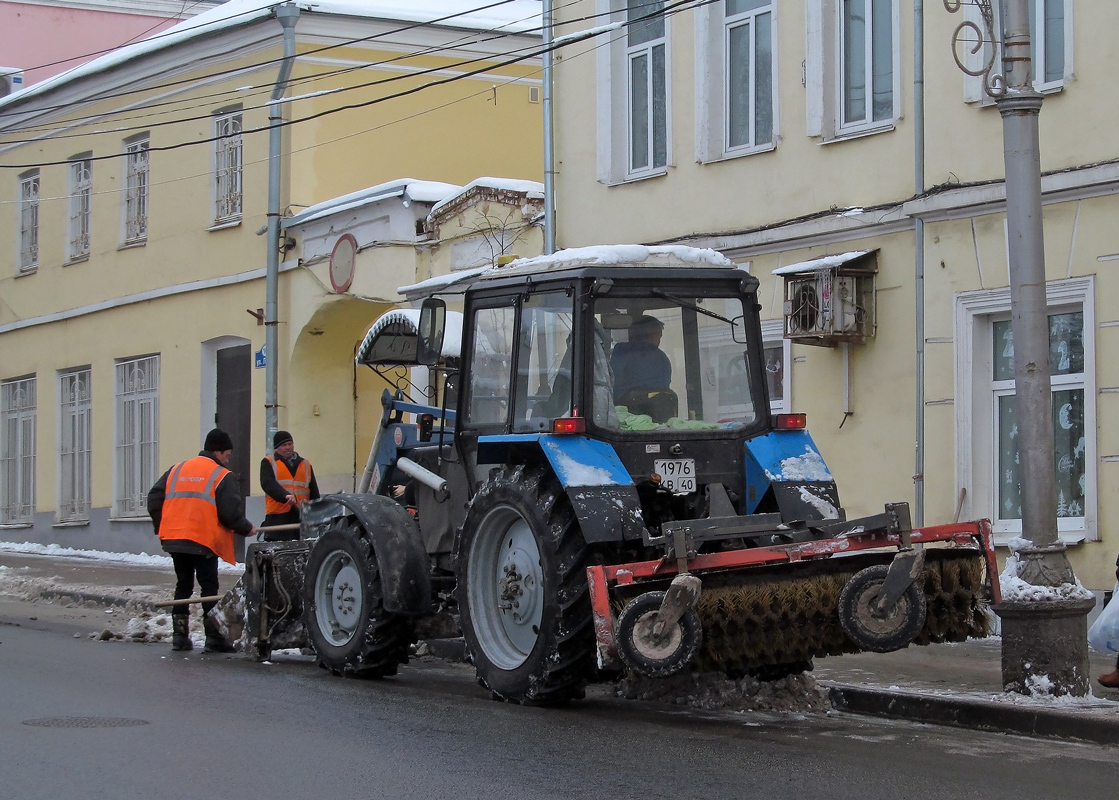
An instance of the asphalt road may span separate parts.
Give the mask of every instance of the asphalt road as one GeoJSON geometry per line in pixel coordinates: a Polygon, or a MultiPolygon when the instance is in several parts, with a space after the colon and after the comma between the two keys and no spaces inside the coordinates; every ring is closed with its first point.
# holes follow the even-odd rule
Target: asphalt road
{"type": "Polygon", "coordinates": [[[260,665],[236,656],[172,655],[167,645],[91,641],[88,621],[60,615],[30,621],[17,603],[0,607],[0,798],[237,798],[243,800],[290,798],[541,798],[672,798],[856,799],[1015,800],[1111,796],[1115,790],[1119,749],[969,732],[834,714],[799,716],[699,712],[617,699],[604,687],[594,687],[587,700],[563,709],[538,709],[493,702],[475,683],[471,667],[430,659],[419,660],[392,680],[362,681],[333,677],[301,657],[260,665]]]}

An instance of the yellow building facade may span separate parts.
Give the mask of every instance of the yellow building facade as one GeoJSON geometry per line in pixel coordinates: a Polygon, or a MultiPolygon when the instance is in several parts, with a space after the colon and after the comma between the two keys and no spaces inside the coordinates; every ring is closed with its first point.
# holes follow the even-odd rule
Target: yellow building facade
{"type": "MultiPolygon", "coordinates": [[[[978,4],[965,4],[953,15],[941,4],[924,4],[924,149],[917,149],[913,3],[906,0],[735,0],[680,6],[633,0],[584,0],[557,9],[557,36],[566,37],[555,66],[557,245],[682,243],[718,249],[759,277],[768,365],[779,377],[774,407],[807,413],[810,428],[835,476],[849,515],[879,513],[884,502],[908,500],[926,524],[990,517],[1001,545],[1021,533],[1015,435],[1004,173],[1000,116],[980,77],[964,75],[953,58],[953,32],[965,19],[986,30],[978,4]],[[876,271],[866,342],[820,348],[786,332],[805,322],[785,287],[790,265],[814,266],[821,257],[853,258],[867,251],[876,271]],[[918,220],[923,224],[923,277],[918,282],[918,220]]],[[[1060,536],[1082,583],[1097,591],[1112,588],[1119,541],[1119,443],[1106,423],[1119,401],[1119,372],[1108,355],[1119,343],[1119,232],[1113,222],[1119,204],[1114,105],[1106,103],[1113,51],[1104,40],[1119,22],[1119,8],[1107,3],[1037,0],[1033,22],[1037,87],[1045,97],[1040,122],[1060,536]]],[[[967,41],[954,45],[960,61],[974,73],[999,54],[988,41],[972,55],[967,41]]]]}
{"type": "Polygon", "coordinates": [[[314,464],[324,491],[352,487],[355,440],[353,349],[369,325],[395,298],[395,287],[425,277],[434,244],[424,228],[427,210],[482,174],[541,177],[539,4],[520,0],[488,12],[464,2],[459,13],[401,12],[398,4],[336,2],[302,5],[294,30],[295,54],[282,108],[280,209],[285,220],[333,199],[411,175],[439,191],[424,193],[407,227],[386,240],[362,241],[351,288],[333,288],[321,262],[303,263],[303,243],[297,231],[285,232],[279,279],[278,354],[262,353],[266,330],[256,311],[264,306],[268,190],[269,102],[283,58],[283,32],[270,3],[234,0],[154,38],[122,49],[0,101],[0,242],[6,242],[0,272],[0,539],[133,552],[156,548],[144,502],[148,487],[172,464],[196,453],[206,432],[217,424],[234,434],[236,466],[254,521],[263,514],[256,470],[266,450],[264,358],[278,359],[278,426],[293,431],[298,448],[314,464]]]}

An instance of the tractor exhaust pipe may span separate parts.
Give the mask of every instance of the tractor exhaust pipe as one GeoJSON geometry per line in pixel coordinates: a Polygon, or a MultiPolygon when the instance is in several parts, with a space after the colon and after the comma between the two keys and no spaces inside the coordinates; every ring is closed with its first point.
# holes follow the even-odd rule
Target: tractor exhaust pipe
{"type": "Polygon", "coordinates": [[[397,458],[395,466],[402,472],[433,490],[438,500],[443,501],[448,495],[447,481],[440,476],[406,457],[397,458]]]}

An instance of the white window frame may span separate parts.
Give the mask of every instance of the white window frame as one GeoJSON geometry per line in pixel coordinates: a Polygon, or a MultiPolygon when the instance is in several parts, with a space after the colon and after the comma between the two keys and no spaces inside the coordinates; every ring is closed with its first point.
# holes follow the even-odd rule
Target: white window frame
{"type": "MultiPolygon", "coordinates": [[[[1034,65],[1034,89],[1044,94],[1050,94],[1062,91],[1066,83],[1075,80],[1074,47],[1074,0],[1044,0],[1063,3],[1063,35],[1064,55],[1063,74],[1060,79],[1047,81],[1037,79],[1036,61],[1034,65]]],[[[977,70],[983,67],[990,58],[991,47],[997,48],[993,72],[1003,74],[1001,44],[987,42],[978,53],[971,53],[971,46],[963,42],[957,47],[963,61],[970,69],[977,70]]],[[[964,100],[968,103],[977,103],[983,106],[993,105],[995,101],[983,89],[983,76],[965,76],[964,89],[964,100]]],[[[1031,37],[1032,55],[1044,51],[1045,29],[1043,17],[1045,2],[1035,4],[1034,17],[1031,21],[1031,37]]],[[[964,18],[984,30],[984,24],[978,7],[972,3],[964,3],[964,18]]],[[[1001,40],[1000,6],[996,2],[993,6],[995,36],[1001,40]]]]}
{"type": "MultiPolygon", "coordinates": [[[[696,160],[702,164],[775,150],[780,139],[778,30],[780,7],[772,0],[766,5],[733,17],[728,23],[725,13],[725,0],[718,0],[695,8],[696,96],[696,160]],[[728,43],[729,29],[748,20],[753,24],[756,16],[770,14],[772,130],[770,140],[758,142],[754,130],[750,144],[729,147],[729,90],[728,43]]],[[[752,105],[757,106],[757,81],[750,91],[752,105]]],[[[757,37],[755,25],[752,37],[752,48],[756,48],[757,37]]],[[[751,113],[752,124],[757,114],[751,113]]],[[[752,64],[756,65],[756,59],[752,57],[752,64]]]]}
{"type": "MultiPolygon", "coordinates": [[[[806,56],[804,66],[804,82],[806,90],[806,135],[826,142],[839,141],[891,131],[903,116],[901,19],[899,0],[891,0],[892,74],[892,114],[886,119],[843,124],[843,69],[842,0],[806,0],[806,56]]],[[[868,84],[867,103],[872,107],[872,84],[868,84]]],[[[872,45],[872,37],[867,38],[868,53],[872,45]]],[[[868,76],[871,69],[868,55],[868,76]]]]}
{"type": "Polygon", "coordinates": [[[763,320],[761,323],[763,350],[781,346],[783,363],[782,380],[782,398],[778,400],[770,399],[770,414],[791,413],[792,405],[791,394],[792,360],[791,355],[792,341],[784,337],[784,318],[773,320],[763,320]]]}
{"type": "Polygon", "coordinates": [[[91,235],[92,163],[91,154],[87,153],[72,158],[69,167],[69,217],[67,249],[69,263],[87,260],[90,253],[91,235]]]}
{"type": "Polygon", "coordinates": [[[215,226],[222,226],[241,221],[243,213],[243,112],[239,107],[218,112],[214,115],[213,188],[213,218],[215,226]]]}
{"type": "Polygon", "coordinates": [[[146,503],[147,492],[159,476],[159,404],[160,354],[120,360],[115,363],[115,414],[114,489],[113,518],[134,518],[147,516],[146,503]]]}
{"type": "Polygon", "coordinates": [[[150,138],[147,133],[125,141],[124,148],[122,189],[123,193],[122,222],[122,239],[124,246],[135,246],[145,244],[147,240],[150,198],[150,138]]]}
{"type": "Polygon", "coordinates": [[[58,452],[59,460],[56,523],[88,522],[91,503],[91,479],[92,475],[91,452],[92,441],[91,428],[92,415],[91,368],[85,367],[58,372],[59,408],[58,452]]]}
{"type": "Polygon", "coordinates": [[[33,524],[35,509],[36,435],[37,415],[36,376],[25,376],[0,382],[0,525],[13,525],[24,526],[33,524]]]}
{"type": "MultiPolygon", "coordinates": [[[[956,298],[955,323],[956,494],[965,491],[961,518],[988,518],[992,520],[996,544],[1003,545],[1021,534],[1021,521],[999,520],[996,506],[998,501],[996,437],[993,421],[995,398],[1000,391],[992,386],[992,322],[1006,318],[1010,311],[1010,288],[1003,288],[957,294],[956,298]]],[[[1094,307],[1094,276],[1047,282],[1046,288],[1048,314],[1075,309],[1083,312],[1085,370],[1083,374],[1085,446],[1085,517],[1057,519],[1058,534],[1062,542],[1069,544],[1098,540],[1098,504],[1096,400],[1096,327],[1094,307]]],[[[1053,379],[1056,389],[1078,388],[1064,381],[1053,379]]]]}
{"type": "Polygon", "coordinates": [[[39,263],[40,205],[40,173],[37,168],[21,174],[19,178],[18,221],[18,240],[17,269],[19,274],[28,274],[36,271],[39,263]]]}
{"type": "MultiPolygon", "coordinates": [[[[597,138],[597,178],[602,184],[613,185],[665,175],[673,164],[671,30],[671,17],[666,14],[664,36],[652,42],[646,42],[632,48],[628,47],[627,4],[626,0],[596,0],[596,8],[603,25],[608,22],[623,23],[615,30],[603,35],[609,37],[609,43],[596,48],[597,138]],[[663,44],[665,56],[665,131],[666,165],[635,170],[631,169],[630,136],[630,86],[629,73],[630,57],[644,48],[649,48],[651,65],[651,47],[658,43],[663,44]]],[[[650,129],[650,152],[652,148],[653,137],[650,129]]],[[[650,94],[650,115],[653,107],[650,94]]]]}

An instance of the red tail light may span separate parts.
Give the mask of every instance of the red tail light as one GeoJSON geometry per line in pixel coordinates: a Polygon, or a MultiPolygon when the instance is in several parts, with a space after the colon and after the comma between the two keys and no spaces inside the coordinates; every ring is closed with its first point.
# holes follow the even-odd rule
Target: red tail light
{"type": "Polygon", "coordinates": [[[775,416],[775,429],[779,431],[806,430],[806,414],[800,413],[798,414],[779,414],[775,416]]]}
{"type": "Polygon", "coordinates": [[[579,417],[556,418],[553,423],[553,432],[559,434],[567,434],[584,433],[586,430],[586,423],[584,418],[579,417]]]}

